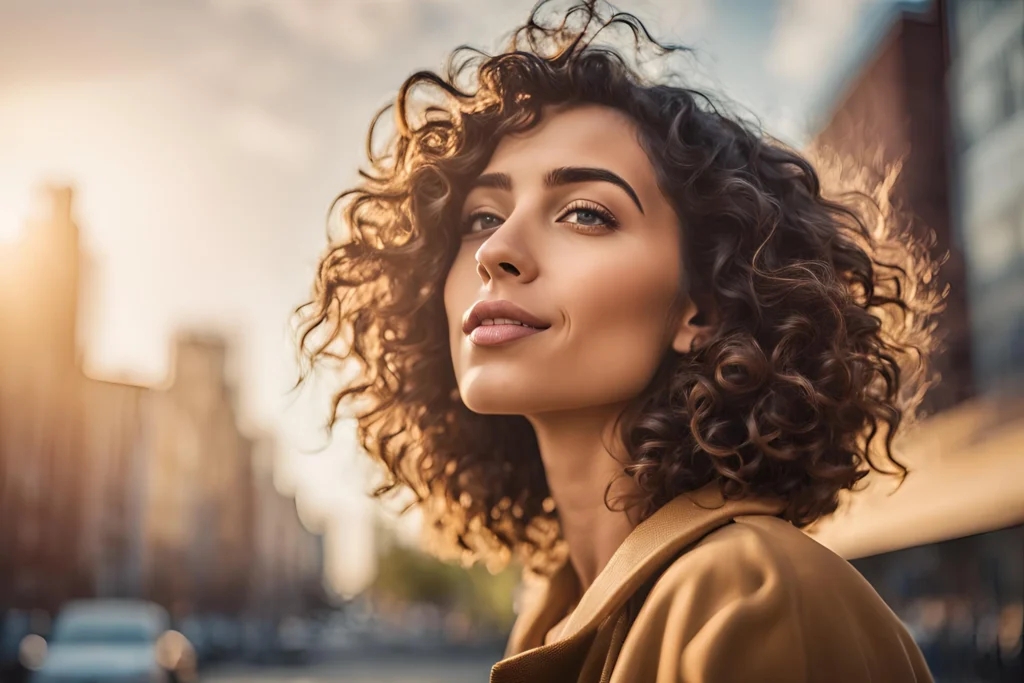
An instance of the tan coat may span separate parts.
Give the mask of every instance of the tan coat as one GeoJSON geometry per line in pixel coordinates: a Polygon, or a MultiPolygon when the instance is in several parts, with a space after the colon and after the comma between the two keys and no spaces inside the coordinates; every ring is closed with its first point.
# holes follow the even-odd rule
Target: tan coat
{"type": "Polygon", "coordinates": [[[767,500],[723,501],[711,487],[687,496],[680,496],[656,512],[628,536],[583,596],[569,563],[528,597],[510,638],[505,658],[492,668],[491,683],[742,683],[892,683],[933,682],[922,654],[904,626],[863,577],[851,565],[776,515],[782,506],[767,500]],[[546,633],[564,617],[578,597],[580,601],[553,642],[544,645],[546,633]]]}

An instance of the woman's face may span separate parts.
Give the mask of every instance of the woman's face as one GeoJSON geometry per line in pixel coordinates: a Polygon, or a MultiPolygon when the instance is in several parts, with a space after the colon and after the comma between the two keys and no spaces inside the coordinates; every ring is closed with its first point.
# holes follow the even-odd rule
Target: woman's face
{"type": "Polygon", "coordinates": [[[533,415],[617,404],[635,397],[648,384],[667,349],[688,350],[694,332],[687,323],[691,310],[678,308],[681,279],[680,232],[677,216],[657,185],[654,169],[638,141],[636,125],[621,111],[595,105],[546,110],[537,127],[503,139],[465,200],[461,215],[465,229],[461,247],[448,275],[444,292],[453,364],[462,400],[475,413],[533,415]]]}

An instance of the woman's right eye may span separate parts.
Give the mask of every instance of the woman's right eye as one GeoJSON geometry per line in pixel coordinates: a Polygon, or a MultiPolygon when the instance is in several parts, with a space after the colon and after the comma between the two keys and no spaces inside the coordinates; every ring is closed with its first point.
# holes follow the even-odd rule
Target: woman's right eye
{"type": "Polygon", "coordinates": [[[463,233],[473,233],[482,232],[499,226],[503,220],[499,217],[492,213],[486,212],[476,212],[467,217],[464,222],[463,229],[463,233]]]}

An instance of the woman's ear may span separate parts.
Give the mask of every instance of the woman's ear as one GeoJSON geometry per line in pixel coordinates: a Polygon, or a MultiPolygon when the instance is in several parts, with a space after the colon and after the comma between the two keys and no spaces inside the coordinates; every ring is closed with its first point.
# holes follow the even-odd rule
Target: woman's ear
{"type": "Polygon", "coordinates": [[[709,316],[699,309],[693,299],[688,297],[682,311],[672,345],[673,350],[680,354],[689,353],[700,347],[712,331],[712,325],[709,316]]]}

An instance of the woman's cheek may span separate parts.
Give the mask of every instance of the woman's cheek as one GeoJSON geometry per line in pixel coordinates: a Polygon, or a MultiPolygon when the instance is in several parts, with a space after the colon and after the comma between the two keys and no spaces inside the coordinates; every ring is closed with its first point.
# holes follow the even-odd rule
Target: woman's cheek
{"type": "Polygon", "coordinates": [[[649,382],[668,347],[668,336],[665,324],[675,293],[675,279],[659,273],[636,268],[608,270],[605,277],[581,279],[574,305],[569,307],[570,337],[563,359],[565,366],[587,390],[611,400],[625,400],[638,394],[649,382]]]}

